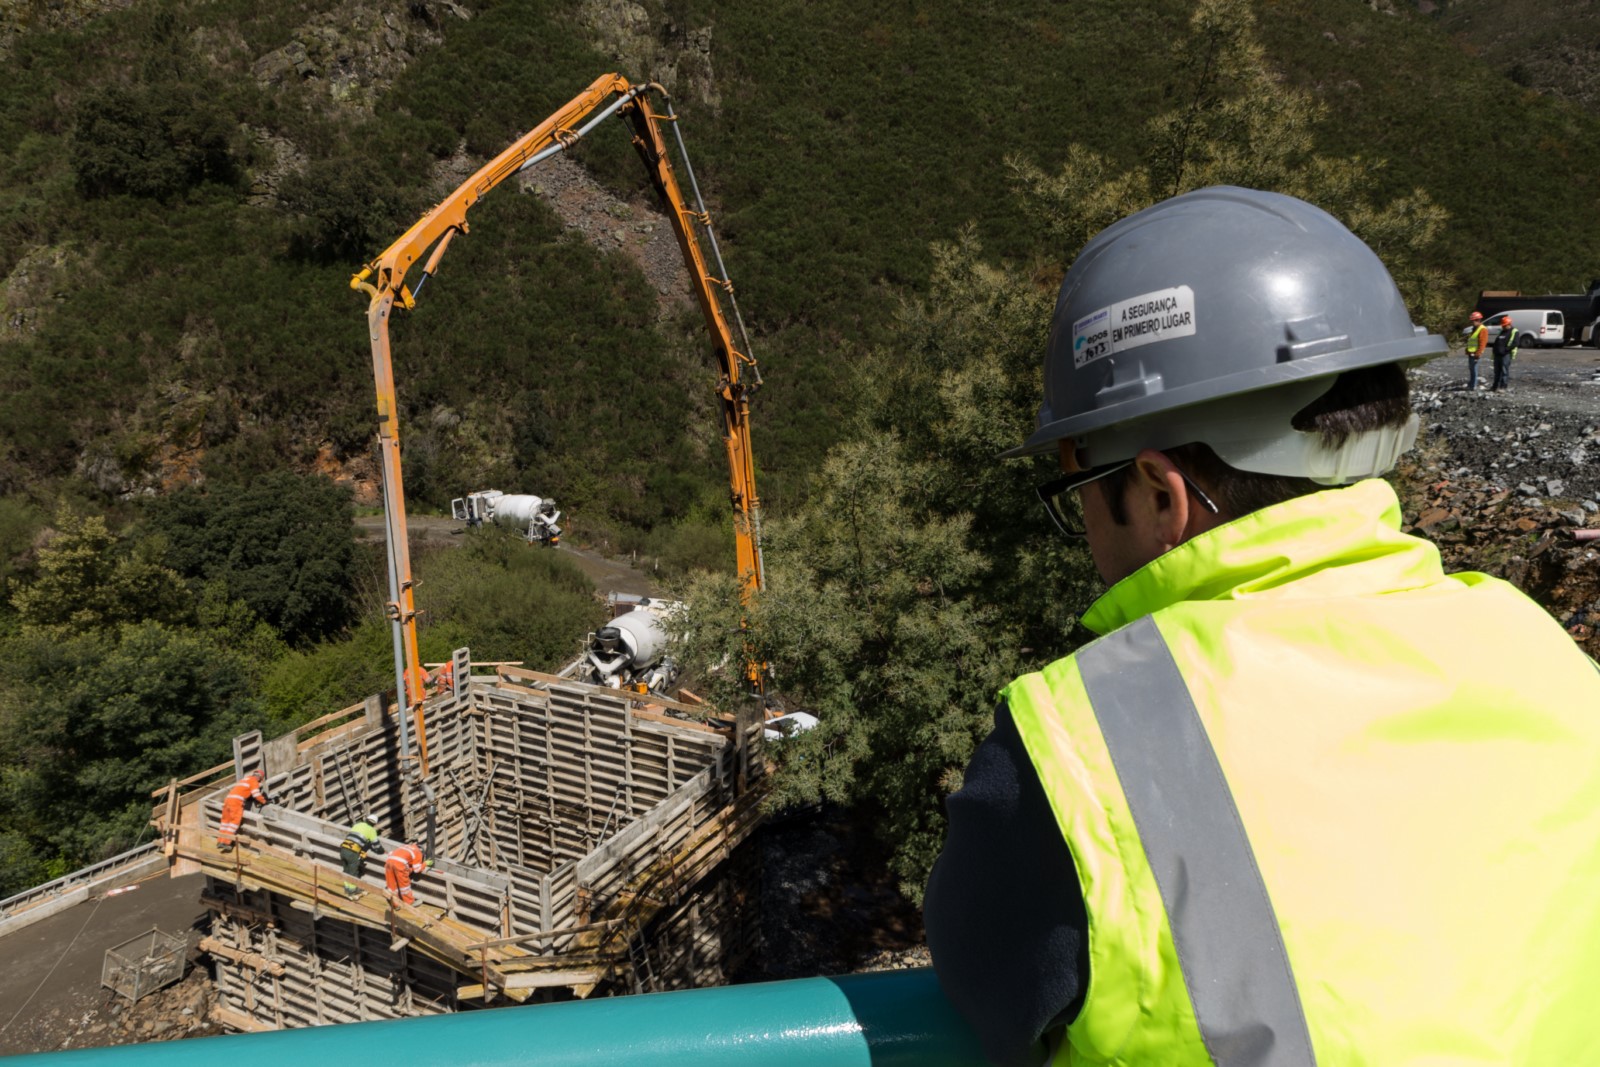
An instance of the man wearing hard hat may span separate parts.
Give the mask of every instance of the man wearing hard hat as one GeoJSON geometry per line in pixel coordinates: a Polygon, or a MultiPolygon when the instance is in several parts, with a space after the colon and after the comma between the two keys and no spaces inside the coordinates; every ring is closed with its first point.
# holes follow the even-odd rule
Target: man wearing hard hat
{"type": "Polygon", "coordinates": [[[1396,492],[1382,478],[1416,437],[1404,368],[1446,352],[1444,340],[1413,324],[1389,273],[1371,250],[1328,213],[1285,195],[1221,186],[1175,197],[1112,225],[1086,245],[1063,282],[1046,353],[1037,431],[1010,454],[1058,457],[1061,474],[1039,487],[1052,525],[1085,542],[1109,590],[1081,616],[1099,640],[1003,689],[995,724],[948,803],[949,837],[926,890],[926,935],[943,989],[998,1063],[1300,1064],[1577,1063],[1594,1058],[1593,1008],[1600,991],[1600,672],[1541,608],[1508,584],[1481,574],[1445,575],[1433,544],[1403,533],[1396,492]]]}
{"type": "Polygon", "coordinates": [[[1499,324],[1500,329],[1492,346],[1494,372],[1491,391],[1509,390],[1509,369],[1516,350],[1521,345],[1522,334],[1514,327],[1512,318],[1508,315],[1500,317],[1499,324]]]}
{"type": "Polygon", "coordinates": [[[1469,374],[1466,388],[1470,391],[1476,390],[1479,362],[1487,343],[1487,329],[1483,321],[1483,315],[1475,310],[1469,315],[1469,325],[1466,330],[1465,350],[1469,366],[1469,374]]]}

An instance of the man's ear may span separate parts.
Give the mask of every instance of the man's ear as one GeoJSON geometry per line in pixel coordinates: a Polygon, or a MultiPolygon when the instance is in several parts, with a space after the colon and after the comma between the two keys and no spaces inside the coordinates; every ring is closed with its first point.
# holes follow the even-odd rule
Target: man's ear
{"type": "Polygon", "coordinates": [[[1129,485],[1135,492],[1129,497],[1129,511],[1146,524],[1146,534],[1163,553],[1194,536],[1195,531],[1189,529],[1193,510],[1187,487],[1179,470],[1164,453],[1153,449],[1143,449],[1135,458],[1129,485]]]}

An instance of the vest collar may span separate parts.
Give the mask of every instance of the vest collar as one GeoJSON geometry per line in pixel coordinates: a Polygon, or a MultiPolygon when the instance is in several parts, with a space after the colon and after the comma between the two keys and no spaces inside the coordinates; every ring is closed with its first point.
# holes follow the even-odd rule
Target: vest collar
{"type": "Polygon", "coordinates": [[[1180,601],[1243,599],[1253,597],[1296,598],[1377,594],[1431,584],[1444,578],[1437,548],[1426,540],[1400,533],[1401,508],[1392,486],[1380,479],[1367,479],[1350,486],[1320,491],[1257,511],[1185,542],[1114,585],[1085,612],[1081,620],[1088,629],[1102,635],[1180,601]]]}

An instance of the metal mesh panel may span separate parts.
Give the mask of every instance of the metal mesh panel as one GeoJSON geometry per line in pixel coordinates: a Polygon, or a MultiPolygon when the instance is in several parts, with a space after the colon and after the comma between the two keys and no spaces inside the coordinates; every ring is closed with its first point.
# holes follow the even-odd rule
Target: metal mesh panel
{"type": "Polygon", "coordinates": [[[107,950],[103,964],[102,985],[136,1002],[146,995],[178,981],[183,976],[186,948],[186,939],[164,933],[154,927],[149,931],[107,950]]]}

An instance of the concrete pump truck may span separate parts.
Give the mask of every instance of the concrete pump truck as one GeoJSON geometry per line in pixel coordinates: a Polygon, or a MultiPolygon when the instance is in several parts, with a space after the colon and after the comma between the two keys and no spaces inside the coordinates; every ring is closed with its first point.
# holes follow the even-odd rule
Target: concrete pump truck
{"type": "MultiPolygon", "coordinates": [[[[390,350],[389,325],[394,311],[411,309],[455,236],[468,233],[467,213],[490,189],[568,149],[607,118],[618,116],[631,126],[633,143],[672,225],[709,333],[720,376],[716,389],[728,461],[741,601],[747,604],[764,582],[760,542],[760,514],[750,437],[749,397],[761,380],[707,211],[690,164],[669,95],[658,83],[635,85],[614,72],[601,77],[478,170],[351,279],[351,288],[369,294],[368,327],[375,380],[388,557],[388,617],[393,628],[396,689],[405,711],[400,715],[402,758],[411,760],[407,716],[415,722],[418,771],[427,774],[428,756],[423,710],[425,675],[418,652],[412,576],[407,537],[398,412],[390,350]],[[685,198],[664,132],[669,127],[694,205],[685,198]],[[407,284],[407,274],[427,255],[415,285],[407,284]],[[741,341],[736,345],[728,311],[741,341]]],[[[749,653],[744,671],[753,690],[763,689],[764,666],[749,653]]]]}

